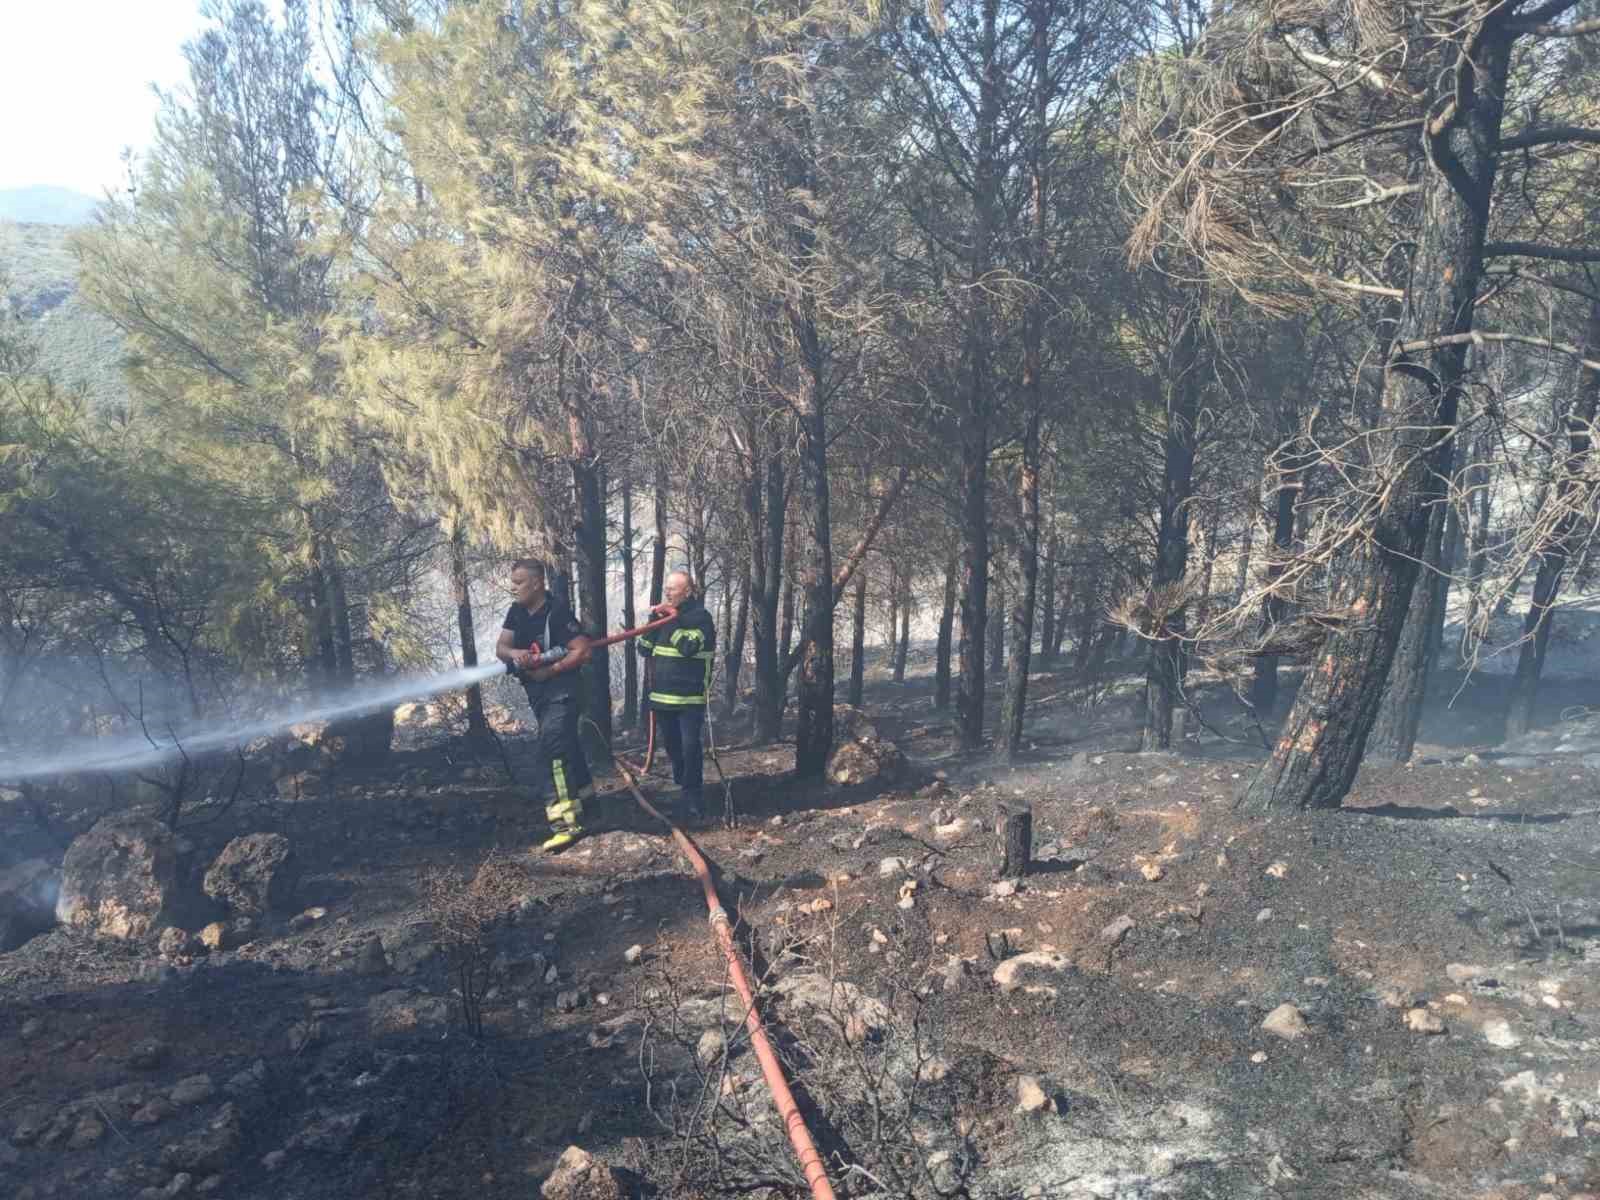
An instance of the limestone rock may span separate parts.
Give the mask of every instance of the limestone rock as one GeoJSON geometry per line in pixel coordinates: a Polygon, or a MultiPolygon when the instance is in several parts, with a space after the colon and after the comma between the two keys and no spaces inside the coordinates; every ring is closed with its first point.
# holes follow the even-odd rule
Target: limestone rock
{"type": "Polygon", "coordinates": [[[1273,1010],[1263,1021],[1261,1025],[1262,1030],[1288,1041],[1298,1040],[1309,1032],[1309,1028],[1297,1007],[1291,1003],[1284,1003],[1273,1010]]]}
{"type": "Polygon", "coordinates": [[[188,957],[194,951],[194,942],[189,932],[180,928],[168,927],[161,932],[158,941],[158,951],[163,958],[170,960],[176,960],[188,957]]]}
{"type": "Polygon", "coordinates": [[[169,1099],[173,1105],[181,1107],[204,1103],[215,1094],[216,1088],[210,1076],[206,1074],[199,1074],[179,1080],[173,1087],[169,1094],[169,1099]]]}
{"type": "Polygon", "coordinates": [[[242,1117],[237,1106],[230,1102],[225,1104],[201,1129],[180,1141],[165,1146],[161,1153],[161,1163],[172,1170],[205,1174],[218,1172],[228,1165],[237,1154],[243,1143],[242,1117]]]}
{"type": "Polygon", "coordinates": [[[1445,1023],[1436,1015],[1426,1008],[1418,1007],[1408,1011],[1405,1018],[1407,1027],[1414,1032],[1426,1035],[1436,1035],[1445,1033],[1445,1023]]]}
{"type": "Polygon", "coordinates": [[[368,1114],[362,1110],[324,1116],[310,1122],[290,1140],[289,1147],[333,1155],[345,1155],[369,1123],[368,1114]]]}
{"type": "Polygon", "coordinates": [[[1025,1113],[1036,1113],[1044,1111],[1052,1106],[1051,1100],[1037,1078],[1029,1075],[1022,1075],[1017,1078],[1016,1085],[1019,1110],[1025,1113]]]}
{"type": "Polygon", "coordinates": [[[103,937],[127,940],[141,938],[155,929],[174,900],[177,887],[177,841],[170,829],[150,818],[125,813],[104,819],[71,843],[62,866],[60,891],[56,904],[56,918],[65,925],[103,937]]]}
{"type": "Polygon", "coordinates": [[[615,1172],[576,1145],[571,1145],[563,1152],[555,1169],[541,1187],[540,1194],[543,1200],[623,1200],[626,1192],[615,1172]]]}
{"type": "Polygon", "coordinates": [[[1020,990],[1026,993],[1053,996],[1057,994],[1057,982],[1076,971],[1071,959],[1059,953],[1044,951],[1033,951],[1009,957],[994,970],[993,980],[1005,994],[1020,990]]]}
{"type": "Polygon", "coordinates": [[[879,779],[892,779],[898,776],[904,767],[904,757],[895,744],[883,738],[875,725],[860,711],[849,706],[835,706],[835,727],[838,744],[827,765],[827,779],[839,785],[853,785],[879,779]]]}
{"type": "Polygon", "coordinates": [[[260,917],[271,911],[281,911],[289,906],[297,882],[293,853],[288,838],[276,833],[255,833],[232,839],[206,872],[203,885],[206,894],[242,916],[260,917]]]}
{"type": "Polygon", "coordinates": [[[406,989],[397,989],[377,994],[368,1003],[369,1030],[374,1037],[398,1033],[410,1033],[425,1029],[444,1026],[449,1021],[449,1005],[443,998],[415,995],[406,989]]]}

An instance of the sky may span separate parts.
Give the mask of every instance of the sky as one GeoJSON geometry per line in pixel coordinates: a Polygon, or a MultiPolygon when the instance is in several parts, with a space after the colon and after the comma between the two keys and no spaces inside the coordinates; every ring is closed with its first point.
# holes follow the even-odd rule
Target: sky
{"type": "Polygon", "coordinates": [[[122,182],[122,148],[142,149],[150,140],[157,105],[150,84],[170,89],[187,78],[180,47],[203,27],[198,0],[4,0],[0,17],[0,189],[38,185],[67,187],[97,198],[122,182]]]}

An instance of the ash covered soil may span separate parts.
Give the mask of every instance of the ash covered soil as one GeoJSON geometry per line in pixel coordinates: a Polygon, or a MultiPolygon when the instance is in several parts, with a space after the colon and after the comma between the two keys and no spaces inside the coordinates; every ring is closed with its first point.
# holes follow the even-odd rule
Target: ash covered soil
{"type": "MultiPolygon", "coordinates": [[[[1415,763],[1366,770],[1342,811],[1273,816],[1236,809],[1232,795],[1262,757],[1259,736],[1210,695],[1201,739],[1172,754],[1138,754],[1131,677],[1093,697],[1067,674],[1038,676],[1029,755],[1017,767],[947,754],[948,718],[932,712],[926,680],[869,687],[865,716],[907,759],[897,777],[849,786],[791,784],[792,748],[734,744],[722,753],[741,822],[695,827],[760,979],[764,1005],[840,1191],[855,1195],[1023,1197],[1469,1197],[1536,1200],[1600,1195],[1600,778],[1600,689],[1579,680],[1552,682],[1543,730],[1508,747],[1491,743],[1499,685],[1486,677],[1430,713],[1415,763]],[[1035,867],[1018,883],[995,882],[995,809],[1031,805],[1035,867]]],[[[204,953],[192,938],[103,940],[57,928],[0,957],[0,1190],[6,1196],[479,1197],[563,1195],[800,1193],[783,1137],[752,1058],[699,890],[661,829],[637,811],[614,775],[602,776],[602,831],[555,860],[527,854],[538,832],[513,770],[527,748],[513,737],[508,761],[444,740],[297,798],[248,799],[181,830],[182,869],[193,879],[240,833],[284,834],[300,867],[292,906],[261,917],[243,945],[204,953]],[[448,896],[464,894],[488,856],[481,1034],[468,1036],[461,1002],[463,939],[448,896]],[[574,1181],[556,1165],[571,1144],[605,1164],[574,1181]]],[[[55,854],[99,812],[53,811],[50,835],[17,809],[0,809],[5,860],[55,854]]],[[[220,913],[195,909],[174,917],[189,933],[220,913]]]]}

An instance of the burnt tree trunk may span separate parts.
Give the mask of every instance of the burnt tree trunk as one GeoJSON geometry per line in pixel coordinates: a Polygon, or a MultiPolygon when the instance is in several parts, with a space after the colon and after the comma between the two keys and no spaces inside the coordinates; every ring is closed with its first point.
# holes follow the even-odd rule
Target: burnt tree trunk
{"type": "Polygon", "coordinates": [[[1060,645],[1057,617],[1057,562],[1060,552],[1059,540],[1052,537],[1049,542],[1041,574],[1040,586],[1041,596],[1040,649],[1042,665],[1049,667],[1054,665],[1059,653],[1060,645]]]}
{"type": "Polygon", "coordinates": [[[724,651],[724,676],[723,681],[725,710],[731,714],[737,707],[751,609],[752,583],[748,569],[742,578],[732,636],[724,651]]]}
{"type": "MultiPolygon", "coordinates": [[[[1590,431],[1600,404],[1600,372],[1585,364],[1581,369],[1577,393],[1567,416],[1568,452],[1556,469],[1555,502],[1559,514],[1548,544],[1540,554],[1530,607],[1524,622],[1521,646],[1506,721],[1506,736],[1518,736],[1532,728],[1539,686],[1553,620],[1552,608],[1558,596],[1574,550],[1573,543],[1581,518],[1591,509],[1595,484],[1587,477],[1591,448],[1590,431]]],[[[1584,357],[1592,361],[1600,358],[1600,300],[1592,305],[1584,341],[1584,357]]]]}
{"type": "MultiPolygon", "coordinates": [[[[1157,597],[1180,585],[1187,569],[1190,513],[1195,455],[1195,435],[1202,390],[1201,367],[1201,329],[1203,297],[1195,296],[1181,312],[1168,366],[1167,403],[1163,475],[1156,552],[1151,588],[1157,597]]],[[[1183,604],[1174,604],[1158,617],[1161,626],[1151,630],[1152,643],[1148,659],[1143,744],[1145,750],[1169,750],[1173,737],[1173,711],[1180,701],[1185,617],[1183,604]]]]}
{"type": "Polygon", "coordinates": [[[996,845],[996,866],[995,873],[997,878],[1019,878],[1027,874],[1031,861],[1032,811],[1030,807],[1016,807],[1002,803],[996,807],[995,823],[996,845]]]}
{"type": "Polygon", "coordinates": [[[966,379],[957,413],[957,437],[960,468],[961,609],[962,631],[956,726],[956,748],[969,751],[981,748],[984,739],[985,653],[989,613],[988,594],[989,571],[988,468],[992,406],[993,319],[988,291],[1000,218],[1002,173],[997,145],[1004,71],[998,52],[999,0],[981,0],[978,61],[972,64],[978,87],[972,171],[973,216],[970,303],[965,351],[966,379]]]}
{"type": "MultiPolygon", "coordinates": [[[[606,564],[607,559],[606,510],[600,463],[594,450],[587,405],[573,404],[568,411],[572,475],[577,502],[576,555],[576,578],[583,624],[591,634],[603,639],[608,627],[606,564]]],[[[596,729],[587,732],[596,739],[596,751],[609,745],[613,736],[609,671],[610,649],[603,645],[593,649],[588,663],[583,669],[587,676],[587,690],[582,699],[584,712],[596,729]]]]}
{"type": "Polygon", "coordinates": [[[952,688],[952,674],[951,665],[955,612],[958,559],[952,557],[945,566],[940,615],[937,631],[935,653],[935,682],[934,709],[942,711],[949,706],[952,688]]]}
{"type": "Polygon", "coordinates": [[[904,684],[909,645],[911,602],[910,578],[908,574],[902,572],[900,576],[901,594],[899,608],[899,628],[893,663],[893,683],[904,684]]]}
{"type": "Polygon", "coordinates": [[[866,572],[858,572],[855,584],[852,625],[852,655],[847,704],[859,708],[863,702],[866,614],[866,572]]]}
{"type": "MultiPolygon", "coordinates": [[[[625,628],[634,628],[637,623],[635,596],[635,559],[631,480],[625,479],[622,488],[622,504],[621,553],[623,576],[623,623],[625,628]]],[[[631,643],[624,643],[624,695],[620,724],[623,729],[633,729],[639,723],[639,679],[637,654],[631,653],[631,643]]]]}
{"type": "MultiPolygon", "coordinates": [[[[1272,553],[1265,576],[1269,585],[1281,577],[1294,541],[1297,503],[1304,487],[1303,468],[1309,463],[1299,452],[1302,448],[1286,440],[1268,465],[1273,484],[1273,508],[1272,553]]],[[[1267,717],[1276,709],[1279,693],[1279,654],[1272,653],[1256,656],[1249,700],[1258,715],[1267,717]]],[[[1289,606],[1282,596],[1269,592],[1263,603],[1262,622],[1264,639],[1271,639],[1287,615],[1289,606]]],[[[1292,437],[1299,419],[1293,403],[1286,399],[1280,406],[1279,436],[1286,439],[1292,437]]]]}
{"type": "Polygon", "coordinates": [[[665,461],[659,458],[656,466],[653,501],[653,512],[654,534],[652,550],[649,601],[652,607],[662,602],[668,544],[668,485],[665,461]]]}
{"type": "Polygon", "coordinates": [[[997,575],[990,581],[990,595],[992,602],[989,606],[987,633],[987,670],[992,674],[997,674],[1004,668],[1005,654],[1006,614],[1005,609],[1005,587],[1003,579],[997,575]]]}
{"type": "MultiPolygon", "coordinates": [[[[1371,542],[1351,578],[1350,621],[1328,638],[1302,686],[1271,758],[1244,789],[1243,801],[1265,808],[1338,807],[1360,765],[1407,616],[1434,506],[1440,498],[1441,470],[1457,418],[1465,365],[1465,346],[1437,341],[1472,329],[1494,176],[1513,32],[1506,28],[1506,9],[1487,16],[1470,46],[1474,62],[1445,62],[1458,86],[1450,109],[1441,111],[1427,137],[1430,151],[1423,186],[1419,235],[1394,346],[1386,356],[1383,409],[1398,470],[1388,476],[1384,505],[1362,515],[1371,542]]],[[[1453,42],[1446,54],[1465,52],[1453,42]]]]}
{"type": "Polygon", "coordinates": [[[1400,764],[1411,759],[1419,729],[1433,662],[1435,605],[1442,599],[1436,583],[1441,566],[1451,455],[1449,444],[1439,454],[1442,478],[1435,481],[1440,497],[1429,514],[1426,541],[1406,620],[1376,719],[1369,737],[1369,745],[1384,757],[1400,764]]]}
{"type": "MultiPolygon", "coordinates": [[[[1004,758],[1011,760],[1020,752],[1026,715],[1028,673],[1030,668],[1038,574],[1040,413],[1042,398],[1037,375],[1031,375],[1034,396],[1025,426],[1019,496],[1022,523],[1018,547],[1019,583],[1009,622],[1010,654],[1001,714],[1001,732],[1004,758]]],[[[1025,349],[1024,390],[1029,386],[1030,373],[1039,371],[1038,344],[1033,344],[1031,352],[1025,349]]]]}
{"type": "Polygon", "coordinates": [[[786,486],[784,464],[777,448],[768,444],[767,433],[760,422],[752,421],[748,434],[752,458],[746,489],[746,509],[750,519],[752,600],[751,617],[754,646],[754,697],[755,739],[762,743],[776,742],[781,734],[784,686],[779,617],[785,567],[786,486]],[[757,447],[763,447],[764,459],[757,455],[757,447]]]}
{"type": "MultiPolygon", "coordinates": [[[[466,556],[464,524],[458,518],[453,523],[450,541],[451,585],[456,608],[463,667],[474,667],[478,664],[475,629],[466,556]]],[[[466,705],[469,737],[479,738],[487,735],[489,730],[483,705],[481,685],[474,683],[466,690],[466,705]]]]}

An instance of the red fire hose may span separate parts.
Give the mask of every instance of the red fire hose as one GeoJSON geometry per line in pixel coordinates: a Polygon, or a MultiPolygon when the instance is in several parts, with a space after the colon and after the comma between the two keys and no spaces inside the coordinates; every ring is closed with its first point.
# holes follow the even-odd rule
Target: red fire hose
{"type": "Polygon", "coordinates": [[[709,911],[709,921],[723,953],[729,974],[745,1008],[745,1022],[752,1046],[787,1133],[800,1167],[815,1200],[836,1200],[820,1154],[802,1116],[761,1020],[754,994],[733,941],[730,918],[720,902],[705,859],[693,841],[652,806],[639,789],[634,771],[619,757],[615,760],[634,799],[646,813],[667,825],[672,836],[700,882],[709,911]]]}

